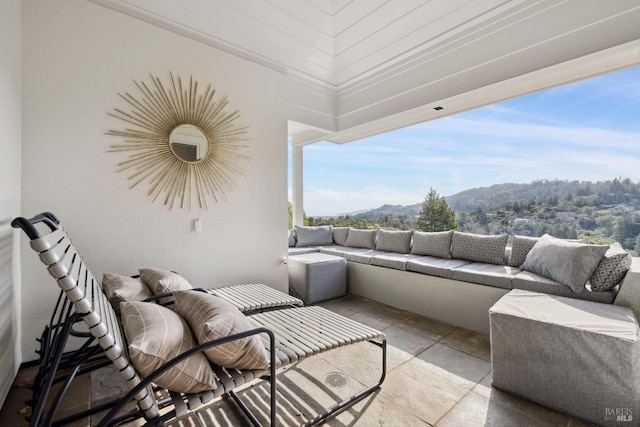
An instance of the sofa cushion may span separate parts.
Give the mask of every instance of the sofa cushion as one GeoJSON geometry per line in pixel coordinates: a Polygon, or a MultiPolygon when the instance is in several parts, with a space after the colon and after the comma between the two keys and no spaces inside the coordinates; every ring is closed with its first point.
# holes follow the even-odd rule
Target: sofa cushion
{"type": "Polygon", "coordinates": [[[380,229],[378,231],[375,249],[378,250],[406,254],[410,252],[411,238],[413,232],[412,230],[404,231],[393,231],[380,229]]]}
{"type": "Polygon", "coordinates": [[[593,292],[588,284],[583,292],[577,293],[573,292],[570,288],[549,278],[524,270],[514,277],[511,281],[513,289],[520,289],[535,292],[561,296],[597,302],[609,304],[613,303],[619,289],[619,285],[610,290],[601,292],[593,292]]]}
{"type": "Polygon", "coordinates": [[[463,259],[476,262],[504,265],[504,261],[505,249],[508,237],[507,235],[484,235],[465,233],[454,231],[452,238],[451,254],[454,259],[463,259]]]}
{"type": "Polygon", "coordinates": [[[108,273],[104,273],[102,283],[103,290],[109,301],[116,312],[119,312],[121,302],[132,301],[142,301],[154,295],[150,289],[138,278],[108,273]]]}
{"type": "Polygon", "coordinates": [[[320,253],[337,256],[343,256],[344,251],[345,247],[343,246],[335,245],[331,245],[333,246],[328,246],[320,247],[319,250],[320,253]]]}
{"type": "MultiPolygon", "coordinates": [[[[191,328],[199,344],[205,343],[234,334],[250,330],[254,328],[246,316],[234,306],[221,298],[200,291],[180,291],[174,293],[175,309],[187,322],[191,328]]],[[[240,369],[266,369],[269,365],[269,361],[265,347],[259,335],[254,335],[205,349],[204,353],[209,360],[222,367],[240,369]]]]}
{"type": "Polygon", "coordinates": [[[343,251],[341,256],[345,258],[348,261],[366,264],[369,264],[371,257],[378,255],[382,255],[388,252],[379,251],[365,248],[360,248],[344,247],[343,251]]]}
{"type": "Polygon", "coordinates": [[[483,263],[471,263],[460,267],[452,269],[450,278],[456,280],[507,289],[512,289],[511,279],[517,275],[521,270],[516,267],[483,263]]]}
{"type": "Polygon", "coordinates": [[[632,261],[630,254],[626,252],[618,242],[611,245],[589,279],[589,283],[593,292],[597,292],[609,290],[616,286],[625,276],[631,265],[632,261]]]}
{"type": "Polygon", "coordinates": [[[553,237],[545,233],[538,241],[527,255],[522,268],[526,270],[552,279],[567,286],[577,293],[582,292],[587,281],[608,249],[607,245],[594,245],[579,243],[553,237]]]}
{"type": "Polygon", "coordinates": [[[451,245],[453,230],[448,231],[438,232],[425,232],[415,231],[413,234],[413,240],[411,250],[411,254],[420,255],[433,256],[446,259],[451,259],[451,245]]]}
{"type": "Polygon", "coordinates": [[[511,250],[510,252],[508,264],[509,266],[518,267],[522,266],[524,263],[527,255],[540,238],[536,237],[530,237],[526,236],[514,235],[513,237],[511,250]]]}
{"type": "Polygon", "coordinates": [[[288,247],[295,247],[296,244],[295,231],[292,229],[288,231],[288,247]]]}
{"type": "Polygon", "coordinates": [[[470,263],[469,261],[456,259],[445,259],[437,257],[427,256],[412,256],[406,263],[406,269],[418,273],[445,278],[450,278],[452,269],[466,265],[470,263]]]}
{"type": "MultiPolygon", "coordinates": [[[[145,302],[130,301],[121,303],[121,316],[123,327],[128,343],[129,355],[133,365],[143,378],[147,376],[173,358],[192,348],[197,344],[187,323],[177,314],[162,305],[145,302]]],[[[193,393],[215,389],[217,385],[214,374],[204,354],[199,353],[182,361],[160,375],[153,381],[159,386],[179,393],[193,393]]]]}
{"type": "Polygon", "coordinates": [[[324,247],[316,246],[312,246],[308,247],[293,247],[288,249],[288,256],[303,254],[308,253],[319,252],[321,248],[325,248],[324,247]]]}
{"type": "Polygon", "coordinates": [[[348,237],[349,227],[333,227],[333,240],[334,244],[344,246],[348,237]]]}
{"type": "Polygon", "coordinates": [[[333,233],[331,225],[325,226],[310,227],[308,226],[300,226],[296,225],[294,227],[296,238],[296,247],[320,246],[333,244],[333,233]]]}
{"type": "Polygon", "coordinates": [[[376,235],[377,237],[378,230],[365,230],[350,228],[348,234],[347,239],[344,246],[351,247],[360,248],[375,249],[376,235]]]}
{"type": "Polygon", "coordinates": [[[369,263],[372,265],[389,268],[400,270],[406,270],[406,265],[408,258],[409,254],[404,254],[392,252],[372,256],[369,263]]]}

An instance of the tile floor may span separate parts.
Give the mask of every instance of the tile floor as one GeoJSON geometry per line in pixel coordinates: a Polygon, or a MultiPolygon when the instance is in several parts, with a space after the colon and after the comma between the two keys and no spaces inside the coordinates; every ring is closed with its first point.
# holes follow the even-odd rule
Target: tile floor
{"type": "MultiPolygon", "coordinates": [[[[327,422],[329,426],[497,426],[583,426],[587,424],[491,388],[490,341],[488,336],[459,328],[355,296],[346,297],[320,305],[385,332],[388,340],[387,377],[380,390],[327,422]]],[[[359,389],[377,379],[380,373],[380,350],[371,344],[361,343],[311,357],[278,375],[278,423],[283,426],[293,426],[359,389]]],[[[120,382],[107,368],[80,379],[71,392],[61,412],[87,406],[121,390],[120,382]]],[[[189,416],[172,422],[172,426],[243,426],[249,424],[231,400],[223,398],[189,416]]],[[[20,412],[31,392],[23,386],[35,369],[24,369],[18,375],[14,385],[0,413],[0,425],[22,426],[27,424],[20,412]]],[[[268,415],[268,383],[260,382],[244,390],[241,395],[265,425],[268,415]]],[[[88,419],[75,422],[73,426],[95,425],[97,421],[88,419]]]]}

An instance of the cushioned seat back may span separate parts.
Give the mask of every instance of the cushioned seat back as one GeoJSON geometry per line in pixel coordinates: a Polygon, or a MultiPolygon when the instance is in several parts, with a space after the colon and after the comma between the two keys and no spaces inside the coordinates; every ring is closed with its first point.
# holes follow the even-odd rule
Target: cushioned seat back
{"type": "MultiPolygon", "coordinates": [[[[90,272],[65,232],[52,222],[46,222],[50,227],[54,227],[49,234],[35,238],[31,235],[30,247],[38,253],[41,261],[46,265],[49,272],[68,299],[73,304],[75,312],[81,315],[83,320],[92,336],[95,337],[101,347],[125,380],[130,389],[140,383],[140,378],[130,363],[126,352],[127,346],[121,331],[116,314],[102,290],[101,285],[90,272]]],[[[140,409],[144,411],[147,418],[151,419],[158,416],[158,407],[148,388],[141,391],[136,397],[140,409]]]]}

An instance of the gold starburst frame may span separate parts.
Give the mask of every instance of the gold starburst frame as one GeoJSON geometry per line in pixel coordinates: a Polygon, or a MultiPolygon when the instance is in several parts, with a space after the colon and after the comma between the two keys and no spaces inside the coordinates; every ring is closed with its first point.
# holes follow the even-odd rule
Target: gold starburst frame
{"type": "Polygon", "coordinates": [[[118,94],[130,107],[129,113],[116,108],[114,113],[107,114],[135,126],[121,130],[109,130],[107,134],[124,138],[124,143],[112,145],[110,152],[132,152],[127,160],[118,164],[118,172],[133,171],[127,178],[132,181],[131,189],[144,181],[149,181],[151,187],[148,193],[154,203],[160,195],[164,193],[164,203],[171,210],[178,200],[181,209],[193,204],[192,192],[196,192],[199,208],[207,208],[207,195],[212,196],[216,203],[227,196],[225,190],[236,188],[231,175],[238,174],[244,176],[240,163],[251,159],[242,153],[248,147],[241,142],[247,141],[247,127],[233,124],[240,116],[238,111],[224,112],[228,102],[226,96],[214,101],[215,90],[209,84],[203,94],[198,94],[198,83],[190,77],[188,86],[183,87],[182,80],[170,74],[170,84],[166,89],[159,78],[150,75],[152,84],[134,81],[141,94],[139,99],[128,93],[118,94]],[[198,129],[206,136],[208,149],[202,157],[195,161],[184,160],[175,153],[170,144],[170,136],[173,130],[182,125],[189,125],[198,129]]]}

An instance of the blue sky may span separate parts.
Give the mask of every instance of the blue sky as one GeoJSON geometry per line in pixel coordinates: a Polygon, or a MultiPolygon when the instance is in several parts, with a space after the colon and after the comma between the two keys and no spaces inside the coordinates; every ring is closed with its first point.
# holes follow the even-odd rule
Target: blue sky
{"type": "Polygon", "coordinates": [[[471,188],[503,183],[526,183],[540,179],[595,181],[622,177],[640,181],[640,67],[635,67],[440,119],[341,145],[325,142],[304,147],[304,208],[308,216],[333,215],[378,207],[385,203],[406,205],[422,202],[431,186],[440,194],[446,196],[471,188]]]}

